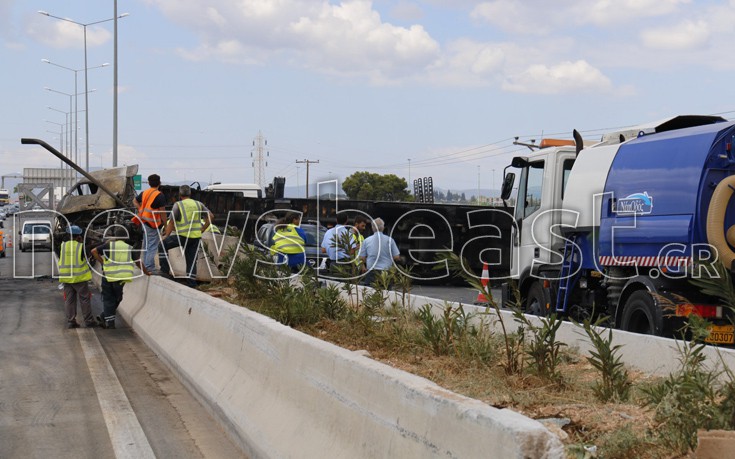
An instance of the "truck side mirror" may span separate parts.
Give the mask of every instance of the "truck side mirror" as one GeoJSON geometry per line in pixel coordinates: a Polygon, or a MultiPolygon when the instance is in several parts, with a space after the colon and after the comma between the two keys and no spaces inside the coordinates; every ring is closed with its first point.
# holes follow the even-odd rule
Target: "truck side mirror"
{"type": "Polygon", "coordinates": [[[501,191],[501,199],[506,200],[510,197],[515,178],[515,173],[509,172],[505,175],[501,191]]]}

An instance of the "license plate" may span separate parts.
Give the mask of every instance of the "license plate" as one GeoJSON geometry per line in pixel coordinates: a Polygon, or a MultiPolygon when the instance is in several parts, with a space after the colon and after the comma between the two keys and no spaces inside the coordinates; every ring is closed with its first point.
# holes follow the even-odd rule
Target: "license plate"
{"type": "Polygon", "coordinates": [[[710,331],[709,335],[705,340],[705,342],[716,344],[735,344],[735,326],[731,325],[712,325],[708,327],[709,332],[710,331]]]}

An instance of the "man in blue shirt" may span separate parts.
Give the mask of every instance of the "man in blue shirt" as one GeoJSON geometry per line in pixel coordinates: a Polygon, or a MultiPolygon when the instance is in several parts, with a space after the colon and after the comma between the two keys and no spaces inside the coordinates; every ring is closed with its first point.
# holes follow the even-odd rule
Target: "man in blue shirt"
{"type": "Polygon", "coordinates": [[[322,241],[321,248],[322,253],[326,254],[329,260],[330,267],[338,261],[349,261],[352,257],[349,252],[354,246],[354,239],[350,237],[350,230],[344,225],[348,222],[348,217],[347,213],[338,213],[336,218],[337,220],[337,225],[326,232],[322,241]]]}
{"type": "Polygon", "coordinates": [[[385,225],[382,219],[378,218],[372,221],[373,234],[365,239],[360,250],[360,256],[363,261],[363,265],[367,271],[362,283],[366,285],[371,285],[379,272],[388,270],[394,265],[395,261],[400,260],[400,252],[394,239],[389,236],[384,234],[385,225]]]}

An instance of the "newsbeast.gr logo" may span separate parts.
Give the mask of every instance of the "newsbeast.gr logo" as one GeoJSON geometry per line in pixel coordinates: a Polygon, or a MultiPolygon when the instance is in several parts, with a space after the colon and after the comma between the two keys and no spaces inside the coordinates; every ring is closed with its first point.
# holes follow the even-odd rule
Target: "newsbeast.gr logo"
{"type": "Polygon", "coordinates": [[[618,214],[630,214],[643,215],[652,213],[653,203],[653,197],[648,195],[648,194],[645,190],[644,192],[631,194],[624,198],[617,200],[615,207],[614,212],[618,214]]]}

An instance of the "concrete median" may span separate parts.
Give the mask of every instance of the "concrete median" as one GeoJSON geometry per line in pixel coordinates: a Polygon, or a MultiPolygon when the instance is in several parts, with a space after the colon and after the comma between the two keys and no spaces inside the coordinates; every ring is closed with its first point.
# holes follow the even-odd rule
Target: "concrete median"
{"type": "MultiPolygon", "coordinates": [[[[627,365],[652,375],[666,376],[678,370],[681,366],[679,343],[673,339],[649,335],[645,335],[613,329],[613,343],[621,346],[620,351],[621,361],[627,365]]],[[[566,320],[559,328],[556,338],[571,348],[576,349],[583,355],[587,355],[594,349],[589,339],[582,328],[566,320]]],[[[706,365],[710,368],[722,367],[735,368],[735,350],[723,347],[707,346],[702,353],[706,358],[706,365]]],[[[425,305],[430,305],[435,316],[440,317],[447,304],[457,308],[461,304],[418,295],[408,295],[406,302],[409,308],[417,310],[425,305]]],[[[494,309],[481,306],[462,304],[465,311],[474,314],[474,323],[479,325],[479,319],[484,317],[486,325],[499,334],[502,330],[494,309]]],[[[505,309],[500,311],[508,332],[515,332],[520,324],[514,320],[512,311],[505,309]]],[[[403,301],[400,293],[392,292],[386,296],[386,307],[394,302],[399,304],[403,301]]],[[[528,319],[537,326],[542,326],[540,317],[528,315],[528,319]]],[[[368,287],[361,287],[361,297],[373,290],[368,287]]],[[[349,294],[343,292],[343,297],[348,301],[352,301],[349,294]]],[[[598,328],[599,331],[606,333],[608,329],[598,328]]],[[[723,374],[723,379],[728,376],[723,374]]]]}
{"type": "Polygon", "coordinates": [[[250,457],[331,457],[358,458],[387,457],[435,457],[560,458],[565,456],[561,442],[538,422],[506,409],[499,409],[448,391],[425,379],[391,367],[296,331],[264,316],[158,277],[140,279],[128,285],[119,313],[145,342],[161,356],[220,421],[250,457]]]}

